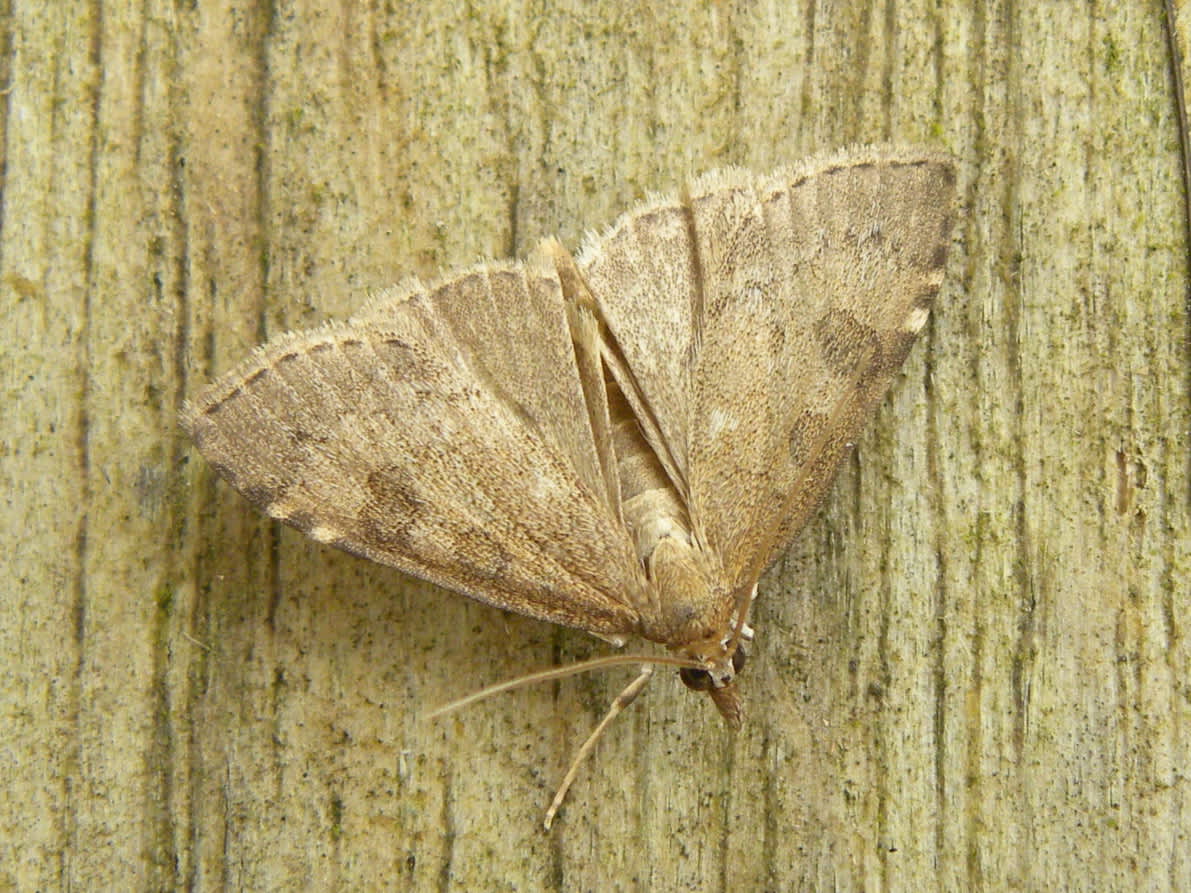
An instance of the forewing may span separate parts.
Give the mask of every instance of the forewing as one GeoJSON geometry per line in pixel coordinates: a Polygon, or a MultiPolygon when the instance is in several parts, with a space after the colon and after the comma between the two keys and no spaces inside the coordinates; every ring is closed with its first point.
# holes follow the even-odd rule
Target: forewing
{"type": "Polygon", "coordinates": [[[721,556],[732,585],[749,586],[808,519],[828,488],[845,451],[885,393],[926,319],[942,280],[953,218],[954,172],[949,160],[926,153],[887,149],[868,149],[813,161],[761,181],[739,171],[710,176],[691,187],[690,203],[703,291],[700,344],[694,375],[689,458],[691,512],[706,543],[721,556]]]}
{"type": "Polygon", "coordinates": [[[697,180],[681,199],[657,201],[630,212],[586,247],[578,262],[608,328],[610,363],[651,442],[687,501],[697,536],[723,562],[730,587],[750,585],[804,523],[830,485],[842,454],[885,392],[927,316],[942,279],[953,214],[954,173],[949,159],[926,152],[888,148],[865,148],[810,161],[766,179],[741,171],[720,172],[697,180]]]}
{"type": "Polygon", "coordinates": [[[261,347],[246,363],[211,386],[183,411],[183,423],[211,465],[257,507],[317,539],[509,610],[612,637],[634,632],[648,591],[629,538],[610,503],[584,406],[557,276],[533,267],[494,265],[469,272],[428,292],[415,284],[383,297],[351,322],[281,337],[261,347]]]}

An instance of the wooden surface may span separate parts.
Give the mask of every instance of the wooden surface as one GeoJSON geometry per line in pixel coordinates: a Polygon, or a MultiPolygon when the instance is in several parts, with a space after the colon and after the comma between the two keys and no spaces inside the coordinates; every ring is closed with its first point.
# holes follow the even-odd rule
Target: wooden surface
{"type": "MultiPolygon", "coordinates": [[[[200,889],[673,890],[1191,889],[1191,756],[1188,228],[1171,46],[1163,4],[961,3],[638,4],[634,3],[98,2],[6,5],[0,24],[4,173],[0,228],[0,562],[0,890],[200,889]],[[569,757],[632,671],[564,681],[503,696],[433,724],[424,711],[500,679],[604,651],[585,637],[482,607],[311,543],[259,517],[206,467],[175,426],[179,403],[268,334],[350,314],[370,288],[487,258],[523,253],[545,234],[571,245],[653,190],[674,190],[689,174],[730,163],[765,168],[831,146],[872,139],[931,143],[958,156],[964,212],[939,310],[820,515],[762,583],[756,651],[742,680],[751,713],[737,736],[665,672],[604,740],[550,834],[538,824],[569,757]]],[[[1181,54],[1187,54],[1191,11],[1171,5],[1181,54]]]]}

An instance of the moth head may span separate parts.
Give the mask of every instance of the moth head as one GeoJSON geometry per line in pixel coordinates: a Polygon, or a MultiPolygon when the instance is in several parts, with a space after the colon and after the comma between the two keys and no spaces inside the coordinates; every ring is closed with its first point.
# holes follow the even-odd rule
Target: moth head
{"type": "MultiPolygon", "coordinates": [[[[734,729],[740,727],[743,716],[743,703],[734,679],[741,672],[746,662],[745,636],[730,635],[723,637],[716,637],[692,643],[678,650],[682,657],[696,661],[704,666],[700,668],[682,667],[678,674],[686,687],[694,691],[707,693],[723,717],[734,729]]],[[[746,630],[751,638],[751,630],[746,626],[746,630]]]]}
{"type": "Polygon", "coordinates": [[[697,669],[684,667],[679,670],[680,678],[689,689],[696,691],[708,691],[714,688],[721,688],[733,683],[735,677],[743,668],[746,662],[746,654],[742,643],[738,643],[730,655],[727,648],[732,644],[730,638],[726,641],[717,638],[694,643],[679,649],[679,654],[683,657],[696,661],[706,667],[697,669]]]}

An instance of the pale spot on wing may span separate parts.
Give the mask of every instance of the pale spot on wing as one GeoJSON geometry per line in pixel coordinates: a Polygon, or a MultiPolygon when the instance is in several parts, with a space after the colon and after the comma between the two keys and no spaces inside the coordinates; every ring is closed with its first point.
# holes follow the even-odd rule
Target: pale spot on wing
{"type": "Polygon", "coordinates": [[[322,539],[315,533],[315,529],[319,527],[312,512],[303,510],[298,502],[282,497],[277,497],[266,505],[264,509],[270,516],[303,532],[321,542],[330,542],[330,539],[322,539]]]}
{"type": "Polygon", "coordinates": [[[295,506],[291,502],[281,498],[276,498],[263,506],[264,509],[269,516],[277,520],[283,521],[288,521],[295,510],[295,506]]]}
{"type": "Polygon", "coordinates": [[[714,408],[709,412],[707,423],[709,440],[721,435],[724,431],[734,431],[738,426],[738,419],[732,414],[727,412],[720,408],[714,408]]]}
{"type": "Polygon", "coordinates": [[[907,316],[904,325],[905,329],[910,332],[915,333],[919,332],[925,324],[929,316],[929,309],[925,307],[914,307],[907,316]]]}
{"type": "Polygon", "coordinates": [[[563,492],[558,480],[548,474],[543,470],[539,469],[533,479],[533,496],[540,499],[554,499],[559,497],[563,492]]]}
{"type": "Polygon", "coordinates": [[[320,525],[312,528],[308,531],[308,535],[317,542],[324,543],[334,543],[344,538],[344,534],[334,528],[320,525]]]}

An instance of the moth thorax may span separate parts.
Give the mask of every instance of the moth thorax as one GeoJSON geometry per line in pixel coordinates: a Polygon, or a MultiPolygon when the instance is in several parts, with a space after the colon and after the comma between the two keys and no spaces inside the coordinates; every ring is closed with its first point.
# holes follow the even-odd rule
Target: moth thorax
{"type": "Polygon", "coordinates": [[[731,657],[723,643],[732,605],[715,586],[703,553],[686,541],[673,536],[665,536],[658,541],[646,564],[648,575],[658,595],[659,616],[654,618],[647,636],[686,656],[703,663],[710,671],[714,669],[726,672],[726,679],[731,677],[731,657]]]}

